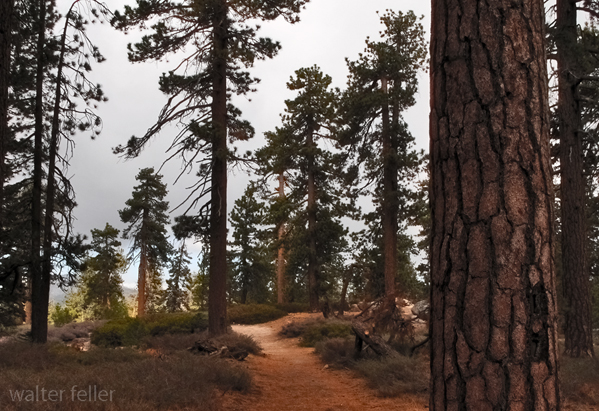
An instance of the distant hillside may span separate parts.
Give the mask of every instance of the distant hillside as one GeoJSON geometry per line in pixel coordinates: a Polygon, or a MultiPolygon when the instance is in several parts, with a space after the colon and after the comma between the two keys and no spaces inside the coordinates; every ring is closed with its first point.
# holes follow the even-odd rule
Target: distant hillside
{"type": "MultiPolygon", "coordinates": [[[[52,303],[59,303],[61,304],[65,302],[66,298],[66,293],[57,286],[53,284],[50,289],[50,298],[49,298],[52,303]]],[[[130,296],[137,296],[137,289],[131,287],[123,286],[123,290],[125,298],[127,298],[130,296]]]]}

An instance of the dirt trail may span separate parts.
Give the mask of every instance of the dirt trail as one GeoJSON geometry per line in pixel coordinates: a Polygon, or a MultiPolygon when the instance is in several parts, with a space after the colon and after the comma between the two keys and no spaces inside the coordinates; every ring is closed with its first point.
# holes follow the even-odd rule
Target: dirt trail
{"type": "Polygon", "coordinates": [[[311,314],[294,314],[270,323],[250,326],[233,326],[233,331],[253,336],[263,348],[265,356],[250,356],[246,361],[246,365],[254,377],[254,387],[249,394],[226,393],[224,400],[224,410],[229,411],[344,411],[367,411],[371,410],[400,411],[422,411],[427,409],[424,399],[411,396],[399,398],[379,398],[375,391],[367,387],[364,381],[356,377],[349,370],[334,370],[326,368],[311,348],[298,347],[298,339],[283,339],[277,335],[283,325],[295,319],[305,318],[311,314]]]}

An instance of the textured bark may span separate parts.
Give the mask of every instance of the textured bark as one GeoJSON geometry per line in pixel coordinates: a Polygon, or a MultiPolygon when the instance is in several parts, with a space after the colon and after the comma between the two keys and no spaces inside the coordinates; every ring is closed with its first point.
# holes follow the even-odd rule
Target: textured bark
{"type": "Polygon", "coordinates": [[[46,60],[44,51],[45,41],[46,0],[39,0],[39,10],[37,54],[36,91],[34,145],[34,165],[33,176],[32,205],[31,209],[32,215],[30,270],[32,282],[32,322],[31,332],[33,341],[39,343],[45,343],[47,339],[50,278],[43,275],[41,264],[42,209],[41,204],[42,180],[42,157],[44,128],[43,123],[43,85],[46,60]]]}
{"type": "MultiPolygon", "coordinates": [[[[277,302],[281,304],[285,302],[285,264],[284,247],[282,243],[283,238],[284,234],[284,222],[281,222],[278,228],[278,239],[280,243],[278,250],[277,261],[277,302]]],[[[279,199],[285,199],[284,184],[285,180],[283,172],[279,176],[279,199]]]]}
{"type": "Polygon", "coordinates": [[[536,411],[560,409],[557,368],[557,320],[553,246],[553,197],[548,140],[549,130],[546,65],[544,43],[544,13],[542,0],[523,0],[519,2],[464,0],[432,0],[431,81],[431,115],[430,119],[432,235],[431,254],[431,386],[430,409],[483,411],[502,410],[536,411]]]}
{"type": "Polygon", "coordinates": [[[210,237],[209,302],[209,333],[213,336],[225,334],[227,318],[226,293],[227,263],[226,259],[227,221],[227,118],[226,72],[227,52],[227,3],[223,0],[216,6],[213,23],[213,34],[214,62],[212,75],[213,79],[212,123],[213,127],[212,156],[212,185],[211,196],[210,237]]]}
{"type": "Polygon", "coordinates": [[[565,354],[573,357],[594,356],[591,319],[590,277],[585,246],[586,234],[585,195],[585,180],[583,172],[583,149],[580,102],[578,98],[579,70],[577,60],[576,47],[578,32],[576,13],[576,0],[558,0],[556,5],[557,17],[558,76],[559,88],[558,117],[560,146],[562,239],[561,243],[562,255],[562,279],[565,307],[565,354]]]}
{"type": "MultiPolygon", "coordinates": [[[[397,146],[396,139],[391,130],[389,114],[389,104],[385,103],[382,110],[382,134],[383,150],[382,154],[383,162],[382,224],[384,251],[384,268],[385,294],[389,299],[394,298],[395,294],[395,280],[397,272],[397,235],[398,225],[397,218],[398,210],[397,187],[398,183],[397,146]]],[[[383,77],[381,80],[382,84],[382,92],[387,94],[387,78],[383,77]]]]}
{"type": "Polygon", "coordinates": [[[10,137],[8,123],[8,96],[12,42],[11,35],[14,5],[14,0],[4,0],[0,2],[0,211],[3,207],[4,201],[3,189],[6,178],[6,166],[5,161],[7,146],[10,137]]]}
{"type": "Polygon", "coordinates": [[[307,202],[308,224],[308,241],[309,253],[307,273],[308,279],[310,310],[315,311],[319,309],[318,275],[316,239],[316,195],[314,166],[314,152],[315,144],[313,138],[313,130],[309,129],[307,135],[307,140],[306,145],[308,149],[308,167],[307,171],[308,177],[308,197],[307,202]]]}

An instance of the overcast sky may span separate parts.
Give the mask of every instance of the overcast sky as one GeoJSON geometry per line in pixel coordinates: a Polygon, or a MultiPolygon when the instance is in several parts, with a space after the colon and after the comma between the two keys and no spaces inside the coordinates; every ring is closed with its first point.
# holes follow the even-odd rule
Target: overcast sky
{"type": "MultiPolygon", "coordinates": [[[[94,142],[85,133],[76,137],[76,146],[70,169],[78,203],[75,227],[77,232],[89,235],[92,228],[102,228],[106,222],[120,229],[124,228],[117,211],[123,208],[136,183],[135,176],[141,168],[153,166],[158,168],[166,157],[165,151],[176,132],[175,128],[167,129],[136,159],[125,161],[112,154],[112,148],[125,142],[132,135],[142,135],[154,122],[166,98],[158,90],[158,76],[178,63],[174,57],[169,62],[131,64],[127,61],[126,44],[140,37],[135,33],[124,35],[105,24],[94,26],[87,31],[108,61],[94,67],[90,76],[94,82],[101,83],[110,101],[101,105],[98,110],[104,124],[102,133],[94,142]]],[[[233,101],[243,112],[243,118],[249,120],[256,130],[256,138],[238,147],[243,151],[264,145],[263,133],[272,130],[280,124],[279,114],[283,112],[285,99],[293,98],[294,94],[286,89],[286,83],[296,69],[316,65],[333,78],[333,86],[344,88],[348,74],[345,59],[355,60],[364,49],[366,36],[376,40],[382,27],[376,12],[413,10],[417,15],[424,15],[423,24],[428,33],[430,25],[430,2],[407,0],[312,0],[301,14],[299,23],[292,25],[281,20],[263,23],[259,35],[279,41],[283,48],[275,59],[258,62],[250,72],[261,79],[257,92],[233,101]]],[[[428,122],[429,100],[428,73],[422,73],[417,105],[404,114],[419,148],[428,149],[428,122]]],[[[186,183],[172,184],[178,174],[180,162],[175,159],[163,168],[164,182],[168,184],[169,194],[168,199],[172,209],[187,196],[186,183]]],[[[229,176],[228,197],[229,210],[241,194],[250,178],[243,171],[235,170],[229,176]]],[[[125,4],[134,4],[133,0],[109,0],[105,2],[111,10],[120,9],[125,4]]],[[[136,282],[136,269],[131,269],[125,276],[125,284],[132,287],[136,282]]],[[[70,5],[70,1],[58,0],[60,11],[64,14],[70,5]]],[[[196,246],[190,249],[195,254],[201,250],[196,246]]],[[[187,179],[188,185],[194,179],[187,179]]]]}

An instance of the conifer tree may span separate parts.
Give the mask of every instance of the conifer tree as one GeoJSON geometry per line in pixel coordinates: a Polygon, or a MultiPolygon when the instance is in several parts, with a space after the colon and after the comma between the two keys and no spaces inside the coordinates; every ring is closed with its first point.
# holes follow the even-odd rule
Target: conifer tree
{"type": "Polygon", "coordinates": [[[233,265],[233,281],[232,288],[239,296],[239,302],[244,305],[249,301],[257,303],[266,303],[269,299],[268,285],[272,282],[272,267],[268,256],[267,241],[265,233],[260,227],[264,222],[264,206],[257,201],[257,187],[250,182],[242,197],[236,200],[230,216],[231,225],[233,229],[232,255],[233,265]]]}
{"type": "Polygon", "coordinates": [[[227,165],[230,155],[227,145],[227,139],[235,140],[251,138],[253,130],[248,122],[240,119],[240,111],[230,103],[230,94],[242,95],[251,91],[258,80],[251,77],[243,68],[251,67],[257,59],[272,58],[279,51],[279,44],[269,39],[257,37],[257,28],[251,25],[250,20],[272,20],[280,16],[291,22],[298,21],[297,15],[307,0],[274,0],[265,2],[238,0],[209,0],[201,2],[190,0],[137,0],[137,8],[125,7],[124,13],[116,15],[115,24],[122,29],[144,25],[148,20],[157,18],[152,27],[153,33],[143,37],[142,41],[130,47],[129,58],[131,62],[166,59],[170,55],[187,47],[190,52],[175,68],[161,77],[160,88],[168,97],[168,101],[159,115],[157,122],[141,137],[132,137],[125,146],[117,147],[116,152],[131,157],[137,156],[146,143],[167,124],[175,122],[184,125],[173,141],[171,158],[180,155],[184,160],[184,172],[193,167],[199,159],[198,182],[190,196],[194,198],[192,207],[209,195],[210,201],[202,203],[197,220],[208,231],[210,244],[210,281],[209,330],[212,335],[226,333],[226,309],[227,165]]]}
{"type": "Polygon", "coordinates": [[[391,299],[395,294],[395,281],[398,270],[398,220],[401,206],[405,208],[414,194],[410,182],[418,170],[420,158],[413,148],[413,139],[401,114],[408,108],[416,103],[415,96],[418,89],[418,72],[424,67],[427,53],[423,27],[413,12],[404,13],[388,11],[379,18],[385,27],[382,33],[382,41],[377,42],[367,39],[365,53],[355,62],[347,61],[350,74],[347,90],[344,94],[341,112],[346,127],[340,140],[349,147],[359,164],[365,164],[366,178],[379,205],[377,212],[381,215],[382,238],[384,262],[385,294],[391,299]]]}
{"type": "Polygon", "coordinates": [[[335,142],[335,123],[338,92],[330,88],[332,80],[330,76],[324,75],[317,66],[297,70],[287,85],[290,90],[297,91],[296,98],[285,101],[286,113],[282,115],[283,127],[266,135],[268,145],[257,152],[257,156],[263,165],[262,173],[266,176],[277,176],[284,168],[290,190],[286,200],[293,211],[282,209],[289,217],[286,245],[289,251],[288,269],[296,270],[296,277],[302,271],[307,278],[309,303],[312,310],[318,310],[325,283],[323,276],[322,266],[332,259],[344,246],[345,231],[338,218],[351,212],[350,204],[342,202],[343,194],[339,183],[344,174],[345,156],[340,153],[335,154],[322,148],[324,140],[335,142]]]}
{"type": "Polygon", "coordinates": [[[87,267],[79,280],[79,293],[81,297],[81,307],[77,307],[78,310],[87,311],[93,319],[122,317],[126,315],[122,285],[122,273],[126,270],[127,262],[120,247],[121,243],[118,239],[120,231],[107,223],[104,229],[92,229],[91,251],[96,254],[87,259],[87,267]]]}
{"type": "Polygon", "coordinates": [[[168,210],[168,202],[163,200],[167,193],[166,185],[162,181],[162,176],[154,172],[154,168],[143,168],[135,178],[140,184],[135,186],[132,194],[132,198],[126,201],[126,207],[119,211],[121,221],[129,225],[123,232],[124,238],[129,238],[133,240],[129,253],[129,257],[132,262],[139,259],[138,280],[138,316],[144,316],[149,302],[151,311],[156,310],[162,282],[160,278],[160,271],[168,262],[172,251],[172,247],[168,240],[166,227],[169,223],[168,210]]]}
{"type": "Polygon", "coordinates": [[[176,312],[190,309],[190,293],[189,286],[191,282],[191,270],[189,269],[190,257],[184,241],[182,241],[179,249],[170,263],[170,278],[166,280],[167,284],[167,288],[165,291],[165,296],[164,307],[167,312],[176,312]]]}

